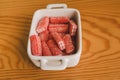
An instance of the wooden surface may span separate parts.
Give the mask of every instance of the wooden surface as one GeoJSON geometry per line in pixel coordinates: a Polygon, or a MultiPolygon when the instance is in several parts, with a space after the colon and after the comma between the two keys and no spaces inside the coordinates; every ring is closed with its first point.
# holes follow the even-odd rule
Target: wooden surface
{"type": "Polygon", "coordinates": [[[120,0],[0,0],[0,80],[120,80],[120,0]],[[76,67],[70,68],[65,69],[67,70],[59,71],[44,71],[34,66],[29,59],[27,55],[26,46],[27,48],[27,40],[30,28],[32,17],[34,12],[38,9],[45,8],[47,4],[51,4],[52,3],[64,3],[68,4],[68,7],[75,8],[79,10],[80,10],[81,14],[82,21],[83,39],[83,49],[81,59],[79,63],[76,67]]]}

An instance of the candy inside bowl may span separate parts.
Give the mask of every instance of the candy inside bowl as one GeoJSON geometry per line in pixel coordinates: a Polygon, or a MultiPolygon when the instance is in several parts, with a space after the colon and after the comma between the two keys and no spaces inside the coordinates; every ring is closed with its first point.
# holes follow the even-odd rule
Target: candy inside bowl
{"type": "Polygon", "coordinates": [[[66,8],[66,5],[64,4],[50,4],[52,5],[48,5],[47,9],[43,9],[39,10],[36,11],[33,17],[31,28],[28,41],[28,55],[29,57],[36,66],[41,67],[41,69],[46,70],[62,70],[66,68],[67,67],[72,67],[78,64],[80,58],[82,46],[81,47],[82,43],[81,26],[80,19],[80,15],[78,10],[70,8],[66,8]],[[60,9],[50,9],[56,6],[61,6],[64,8],[60,9]],[[59,65],[55,65],[59,62],[61,63],[59,65]],[[52,62],[51,61],[55,63],[53,64],[48,64],[52,62]]]}

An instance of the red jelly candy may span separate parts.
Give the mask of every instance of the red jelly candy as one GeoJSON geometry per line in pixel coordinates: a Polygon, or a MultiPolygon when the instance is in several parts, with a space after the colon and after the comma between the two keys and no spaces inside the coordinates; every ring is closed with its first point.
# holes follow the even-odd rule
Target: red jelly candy
{"type": "Polygon", "coordinates": [[[71,36],[68,34],[66,34],[63,38],[63,39],[65,43],[66,50],[66,54],[72,54],[70,53],[74,52],[75,47],[74,46],[72,42],[71,36]]]}
{"type": "Polygon", "coordinates": [[[40,33],[46,30],[48,26],[49,22],[49,17],[45,16],[47,17],[43,17],[39,22],[36,29],[37,32],[40,33]]]}
{"type": "Polygon", "coordinates": [[[31,51],[33,55],[38,56],[42,56],[42,50],[41,45],[41,41],[39,37],[40,36],[35,35],[31,35],[33,36],[30,36],[31,46],[31,51]]]}
{"type": "Polygon", "coordinates": [[[64,33],[68,32],[68,24],[49,24],[49,27],[48,28],[50,32],[60,32],[64,33]]]}
{"type": "Polygon", "coordinates": [[[69,18],[67,17],[50,17],[50,23],[58,24],[63,23],[68,23],[69,22],[69,18]]]}
{"type": "Polygon", "coordinates": [[[51,51],[53,56],[60,55],[64,54],[61,52],[63,51],[61,51],[53,40],[49,40],[47,43],[48,46],[51,51]]]}
{"type": "Polygon", "coordinates": [[[63,40],[60,35],[56,32],[53,32],[51,33],[54,39],[58,45],[60,49],[60,50],[64,50],[65,49],[65,45],[63,40]]]}

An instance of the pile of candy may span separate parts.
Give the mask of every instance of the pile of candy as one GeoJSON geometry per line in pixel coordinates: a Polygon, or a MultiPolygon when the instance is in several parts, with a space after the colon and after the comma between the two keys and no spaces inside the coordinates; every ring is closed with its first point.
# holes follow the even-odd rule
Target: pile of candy
{"type": "Polygon", "coordinates": [[[76,35],[77,27],[76,23],[72,20],[71,20],[67,17],[50,17],[46,16],[42,18],[39,22],[36,28],[36,32],[39,34],[35,35],[31,35],[30,37],[31,45],[31,49],[32,55],[39,56],[52,56],[65,55],[69,55],[73,53],[74,53],[75,49],[75,41],[74,39],[76,35]]]}

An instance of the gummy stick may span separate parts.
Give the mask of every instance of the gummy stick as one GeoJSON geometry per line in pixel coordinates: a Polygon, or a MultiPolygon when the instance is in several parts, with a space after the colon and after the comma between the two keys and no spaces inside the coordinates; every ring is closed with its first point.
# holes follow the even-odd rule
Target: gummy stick
{"type": "Polygon", "coordinates": [[[41,41],[39,37],[40,36],[35,35],[31,35],[33,36],[30,36],[31,46],[31,51],[33,55],[38,56],[42,56],[42,50],[41,45],[41,41]]]}
{"type": "Polygon", "coordinates": [[[39,22],[36,29],[37,33],[40,33],[46,30],[48,26],[49,22],[49,17],[46,16],[42,18],[39,22]]]}
{"type": "Polygon", "coordinates": [[[64,50],[65,49],[65,45],[63,40],[60,35],[56,32],[52,32],[51,34],[58,45],[60,49],[60,50],[64,50]]]}
{"type": "Polygon", "coordinates": [[[52,56],[52,54],[46,42],[44,41],[42,41],[42,50],[43,56],[52,56]]]}
{"type": "Polygon", "coordinates": [[[69,28],[69,32],[71,36],[75,36],[77,30],[77,26],[73,20],[70,20],[69,25],[70,23],[69,28]]]}
{"type": "Polygon", "coordinates": [[[72,42],[71,36],[68,34],[66,34],[63,38],[63,39],[65,43],[66,50],[66,54],[71,54],[73,52],[75,48],[72,42]]]}
{"type": "Polygon", "coordinates": [[[60,32],[64,33],[68,32],[68,24],[49,24],[49,27],[48,28],[50,32],[60,32]]]}
{"type": "Polygon", "coordinates": [[[69,18],[67,17],[50,17],[50,23],[58,24],[57,23],[59,24],[62,23],[68,23],[69,22],[69,18]]]}
{"type": "Polygon", "coordinates": [[[53,40],[49,40],[47,43],[48,46],[51,51],[53,56],[60,55],[62,55],[63,54],[61,50],[59,49],[57,45],[53,40]]]}

